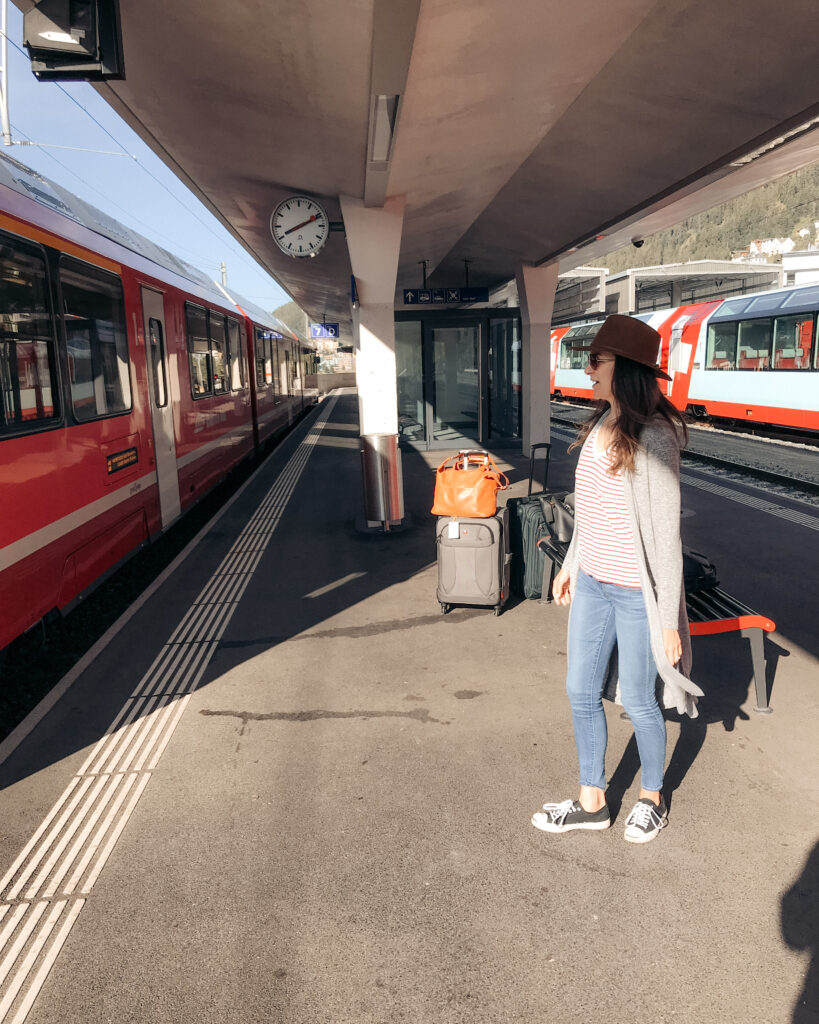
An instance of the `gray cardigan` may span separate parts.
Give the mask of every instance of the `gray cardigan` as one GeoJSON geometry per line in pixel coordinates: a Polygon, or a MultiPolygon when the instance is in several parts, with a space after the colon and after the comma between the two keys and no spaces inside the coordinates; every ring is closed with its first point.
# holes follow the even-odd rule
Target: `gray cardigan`
{"type": "MultiPolygon", "coordinates": [[[[680,447],[678,435],[665,419],[657,417],[643,428],[634,461],[634,471],[624,473],[624,491],[633,529],[639,574],[649,623],[652,653],[663,685],[661,704],[693,717],[697,717],[696,698],[704,693],[688,678],[692,662],[690,637],[683,584],[682,555],[680,535],[680,484],[679,479],[680,447]],[[678,629],[682,645],[682,657],[677,669],[672,666],[665,653],[662,637],[662,628],[678,629]]],[[[569,571],[573,593],[579,566],[579,549],[576,530],[563,564],[569,571]]],[[[612,697],[616,679],[616,650],[609,671],[606,695],[612,697]]],[[[593,444],[605,416],[587,438],[585,445],[593,444]]]]}

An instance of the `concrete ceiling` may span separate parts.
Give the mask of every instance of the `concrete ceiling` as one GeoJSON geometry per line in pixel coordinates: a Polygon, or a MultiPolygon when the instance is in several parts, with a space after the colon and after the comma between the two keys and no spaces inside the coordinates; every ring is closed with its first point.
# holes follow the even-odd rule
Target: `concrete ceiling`
{"type": "Polygon", "coordinates": [[[120,0],[127,79],[99,86],[99,90],[311,316],[349,324],[350,265],[343,231],[335,231],[317,259],[296,261],[278,251],[269,234],[269,216],[280,199],[298,192],[320,198],[333,221],[341,222],[340,194],[378,202],[383,195],[407,196],[397,288],[420,285],[420,260],[427,260],[431,285],[460,285],[468,259],[470,284],[493,286],[511,278],[519,264],[560,260],[562,270],[599,260],[606,252],[819,158],[819,132],[809,123],[819,116],[816,0],[580,0],[343,0],[236,0],[228,5],[207,0],[120,0]],[[401,94],[390,159],[377,164],[368,150],[373,95],[401,94]]]}

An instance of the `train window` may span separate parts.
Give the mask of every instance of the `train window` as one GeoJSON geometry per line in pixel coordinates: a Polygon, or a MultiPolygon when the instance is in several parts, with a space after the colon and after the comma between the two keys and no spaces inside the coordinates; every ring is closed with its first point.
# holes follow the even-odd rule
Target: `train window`
{"type": "Polygon", "coordinates": [[[728,322],[709,325],[707,338],[706,369],[731,370],[736,369],[736,352],[737,324],[728,322]]]}
{"type": "Polygon", "coordinates": [[[149,318],[149,355],[152,370],[154,397],[154,405],[158,408],[167,406],[167,391],[165,366],[166,362],[164,336],[162,322],[155,318],[149,318]]]}
{"type": "Polygon", "coordinates": [[[59,274],[68,362],[70,392],[74,417],[82,422],[128,412],[131,407],[129,360],[121,279],[114,275],[67,258],[62,258],[59,274]]]}
{"type": "Polygon", "coordinates": [[[759,316],[759,314],[765,312],[769,313],[779,308],[782,304],[783,297],[781,292],[777,292],[770,294],[764,294],[750,300],[744,312],[747,315],[759,316]]]}
{"type": "Polygon", "coordinates": [[[777,317],[774,322],[773,368],[790,370],[809,369],[815,364],[813,354],[815,332],[813,315],[808,313],[789,316],[777,317]]]}
{"type": "Polygon", "coordinates": [[[230,382],[232,390],[242,390],[245,386],[244,362],[241,348],[240,335],[240,326],[238,322],[232,319],[227,319],[228,350],[230,382]]]}
{"type": "Polygon", "coordinates": [[[224,315],[209,311],[208,315],[209,325],[209,334],[211,345],[211,357],[213,392],[220,395],[229,389],[228,380],[228,370],[226,324],[226,319],[224,315]]]}
{"type": "Polygon", "coordinates": [[[275,387],[276,401],[282,401],[282,396],[287,393],[282,378],[282,371],[283,353],[285,349],[285,342],[279,337],[273,344],[273,383],[275,387]]]}
{"type": "Polygon", "coordinates": [[[770,362],[772,342],[772,319],[761,319],[740,321],[738,329],[738,342],[737,351],[738,355],[737,368],[743,370],[762,370],[770,368],[770,362]]]}
{"type": "Polygon", "coordinates": [[[254,353],[256,384],[258,389],[265,386],[265,342],[263,332],[257,328],[254,335],[254,353]]]}
{"type": "Polygon", "coordinates": [[[782,303],[782,309],[801,307],[806,308],[819,306],[819,285],[796,288],[785,297],[782,303]]]}
{"type": "Polygon", "coordinates": [[[205,309],[186,302],[185,308],[192,395],[196,399],[213,394],[213,387],[211,367],[211,353],[205,309]]]}
{"type": "Polygon", "coordinates": [[[265,386],[273,385],[274,381],[273,364],[275,356],[275,341],[268,337],[265,341],[265,353],[264,372],[265,386]]]}
{"type": "Polygon", "coordinates": [[[564,336],[560,344],[560,369],[584,369],[587,363],[588,353],[584,351],[579,351],[572,346],[581,344],[590,345],[600,328],[601,322],[596,322],[592,324],[587,324],[572,328],[564,336]]]}
{"type": "Polygon", "coordinates": [[[45,263],[39,251],[20,240],[0,238],[0,434],[43,425],[56,419],[59,414],[56,388],[52,383],[56,378],[52,320],[47,294],[45,263]]]}

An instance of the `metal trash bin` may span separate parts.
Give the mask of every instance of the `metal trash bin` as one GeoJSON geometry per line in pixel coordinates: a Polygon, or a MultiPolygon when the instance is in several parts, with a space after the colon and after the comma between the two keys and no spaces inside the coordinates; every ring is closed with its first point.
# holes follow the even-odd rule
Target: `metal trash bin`
{"type": "Polygon", "coordinates": [[[371,524],[381,523],[386,531],[403,519],[404,510],[401,460],[397,434],[371,434],[361,436],[360,441],[364,503],[364,518],[371,524]]]}

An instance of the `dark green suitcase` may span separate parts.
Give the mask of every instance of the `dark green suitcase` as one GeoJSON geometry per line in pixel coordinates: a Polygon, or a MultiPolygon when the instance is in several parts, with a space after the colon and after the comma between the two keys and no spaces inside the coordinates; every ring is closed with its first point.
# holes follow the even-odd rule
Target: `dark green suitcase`
{"type": "Polygon", "coordinates": [[[532,495],[535,463],[535,452],[540,449],[546,449],[543,485],[544,491],[547,487],[551,444],[539,443],[531,446],[530,455],[530,467],[527,496],[509,499],[507,503],[510,513],[510,540],[512,555],[511,589],[527,599],[541,599],[544,564],[544,554],[537,546],[537,542],[547,530],[539,494],[532,495]]]}

